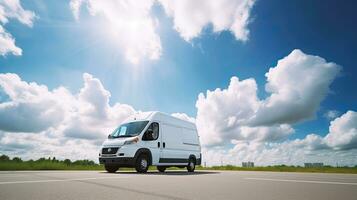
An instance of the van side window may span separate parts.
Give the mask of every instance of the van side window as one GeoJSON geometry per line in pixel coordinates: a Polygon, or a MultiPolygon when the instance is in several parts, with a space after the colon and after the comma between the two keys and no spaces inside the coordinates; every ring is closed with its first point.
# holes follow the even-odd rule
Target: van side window
{"type": "Polygon", "coordinates": [[[159,135],[159,124],[155,122],[151,123],[150,125],[143,136],[142,140],[148,141],[153,140],[157,140],[159,135]]]}

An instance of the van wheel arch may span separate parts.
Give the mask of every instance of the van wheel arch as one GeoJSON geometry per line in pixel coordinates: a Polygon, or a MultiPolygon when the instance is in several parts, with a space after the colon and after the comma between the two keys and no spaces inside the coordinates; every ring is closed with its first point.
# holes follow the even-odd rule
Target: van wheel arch
{"type": "Polygon", "coordinates": [[[195,164],[197,164],[196,156],[191,154],[192,155],[190,155],[188,160],[192,160],[190,159],[194,160],[195,164]]]}
{"type": "Polygon", "coordinates": [[[148,160],[148,164],[151,165],[152,165],[152,155],[150,150],[146,148],[141,148],[137,150],[135,154],[134,159],[136,161],[140,155],[147,155],[148,160]]]}

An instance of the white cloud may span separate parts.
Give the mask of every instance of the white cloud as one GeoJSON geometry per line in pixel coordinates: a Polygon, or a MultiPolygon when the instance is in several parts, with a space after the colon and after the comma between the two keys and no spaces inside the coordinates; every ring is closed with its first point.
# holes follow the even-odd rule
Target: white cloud
{"type": "Polygon", "coordinates": [[[280,124],[282,125],[266,126],[251,127],[249,126],[242,126],[236,129],[238,134],[240,135],[235,135],[237,136],[232,138],[235,140],[239,140],[258,141],[264,142],[265,141],[278,141],[284,139],[288,136],[294,132],[294,130],[290,125],[286,124],[280,124]]]}
{"type": "Polygon", "coordinates": [[[9,33],[4,29],[4,25],[10,21],[8,20],[15,19],[17,20],[21,23],[30,27],[34,26],[33,25],[33,21],[35,17],[35,14],[31,11],[23,9],[21,5],[19,0],[4,0],[0,1],[0,55],[4,56],[8,54],[18,55],[16,56],[22,55],[22,51],[21,48],[17,47],[15,44],[15,40],[10,33],[9,33]]]}
{"type": "Polygon", "coordinates": [[[81,6],[85,4],[89,12],[93,16],[103,16],[108,22],[108,26],[102,27],[98,23],[98,27],[107,29],[107,31],[113,35],[113,42],[116,43],[123,49],[126,59],[135,64],[139,63],[144,58],[155,60],[161,56],[162,50],[160,38],[155,30],[158,25],[158,21],[155,17],[151,15],[151,9],[154,3],[154,0],[141,0],[140,2],[127,0],[108,0],[104,1],[86,0],[71,0],[70,5],[75,18],[79,19],[79,13],[81,6]]]}
{"type": "Polygon", "coordinates": [[[293,50],[289,55],[279,61],[276,67],[271,68],[267,74],[266,72],[267,82],[265,88],[267,92],[272,93],[269,97],[263,101],[255,116],[252,123],[257,124],[271,124],[294,123],[314,118],[321,102],[326,96],[328,94],[330,85],[341,69],[341,67],[334,63],[328,62],[323,58],[316,56],[304,54],[301,50],[293,50]]]}
{"type": "MultiPolygon", "coordinates": [[[[116,128],[119,124],[136,111],[129,105],[117,103],[110,105],[110,92],[104,88],[100,80],[87,73],[83,73],[83,78],[84,84],[77,94],[73,94],[64,87],[58,87],[51,90],[45,85],[39,84],[35,82],[28,82],[24,81],[16,74],[6,73],[8,74],[0,74],[0,88],[1,94],[8,96],[2,101],[0,101],[0,152],[15,156],[21,155],[25,159],[33,159],[45,156],[56,156],[57,158],[84,159],[90,159],[97,160],[97,155],[99,147],[109,133],[116,128]]],[[[195,119],[183,113],[175,113],[174,116],[191,121],[195,119]]]]}
{"type": "Polygon", "coordinates": [[[328,110],[324,115],[325,118],[329,120],[334,119],[340,115],[340,112],[336,110],[328,110]]]}
{"type": "Polygon", "coordinates": [[[173,116],[180,119],[185,120],[190,122],[195,123],[195,118],[189,116],[185,113],[172,113],[174,114],[170,114],[173,116]]]}
{"type": "Polygon", "coordinates": [[[63,157],[68,156],[73,157],[70,152],[75,152],[82,156],[87,156],[87,158],[96,158],[98,146],[110,132],[135,111],[130,105],[115,103],[113,106],[109,104],[110,94],[103,86],[100,80],[87,73],[83,74],[84,86],[80,90],[78,94],[73,94],[64,87],[60,87],[50,90],[44,85],[41,85],[34,82],[29,83],[21,80],[17,74],[0,74],[0,89],[8,96],[8,100],[0,103],[0,130],[3,131],[0,136],[1,152],[18,155],[20,151],[24,151],[23,155],[29,157],[35,154],[40,156],[47,155],[53,155],[63,157]],[[25,149],[37,147],[26,153],[25,149]]]}
{"type": "Polygon", "coordinates": [[[332,121],[329,128],[329,133],[323,137],[315,134],[308,134],[305,138],[301,139],[290,140],[282,142],[265,142],[243,141],[235,141],[233,149],[225,149],[221,147],[209,148],[204,148],[204,161],[209,165],[221,165],[221,159],[224,164],[230,164],[239,165],[244,161],[252,161],[259,165],[272,165],[276,164],[301,165],[305,162],[322,162],[329,165],[336,165],[336,163],[353,166],[356,165],[357,155],[357,112],[353,111],[349,111],[332,121]]]}
{"type": "Polygon", "coordinates": [[[256,95],[257,86],[254,79],[248,79],[241,81],[236,77],[233,77],[227,89],[222,90],[218,88],[213,91],[207,91],[206,98],[201,92],[196,103],[197,111],[196,123],[198,130],[201,135],[202,143],[205,144],[219,144],[241,136],[239,128],[247,124],[247,119],[255,113],[259,106],[258,99],[256,95]]]}
{"type": "Polygon", "coordinates": [[[68,120],[63,122],[64,127],[63,132],[68,137],[91,139],[100,139],[109,134],[112,129],[118,125],[129,116],[136,111],[129,105],[116,103],[113,107],[109,105],[110,92],[104,88],[99,79],[91,77],[93,76],[86,73],[83,75],[84,83],[84,87],[80,90],[74,111],[69,115],[68,120]]]}
{"type": "Polygon", "coordinates": [[[83,0],[71,0],[70,3],[70,7],[74,16],[76,20],[79,20],[80,10],[81,6],[83,2],[83,0]]]}
{"type": "Polygon", "coordinates": [[[176,29],[184,39],[188,41],[195,37],[198,37],[206,26],[212,24],[214,32],[220,32],[226,30],[232,31],[236,39],[244,41],[248,40],[249,32],[247,27],[250,21],[250,12],[256,0],[223,0],[219,1],[213,0],[157,0],[162,4],[167,15],[173,18],[175,31],[176,29]]]}
{"type": "Polygon", "coordinates": [[[237,77],[232,77],[228,88],[222,90],[218,88],[213,91],[207,91],[206,96],[201,93],[196,103],[197,111],[197,117],[196,121],[199,131],[202,135],[202,143],[206,145],[218,145],[229,142],[232,140],[277,141],[285,138],[294,131],[291,126],[292,124],[313,118],[321,102],[325,97],[329,91],[329,86],[342,68],[334,63],[327,62],[322,58],[305,54],[299,50],[294,50],[286,57],[278,61],[277,66],[270,69],[266,75],[267,79],[266,90],[271,95],[261,101],[257,96],[257,85],[254,79],[239,80],[237,77]]]}
{"type": "Polygon", "coordinates": [[[196,122],[203,148],[203,160],[208,165],[234,164],[239,165],[244,161],[252,161],[259,165],[292,164],[301,166],[305,162],[323,162],[330,165],[340,164],[345,165],[356,165],[357,155],[357,112],[349,111],[331,121],[328,133],[324,136],[316,134],[308,134],[305,138],[292,140],[284,140],[295,131],[292,127],[295,123],[311,119],[315,116],[321,102],[329,92],[329,87],[342,68],[336,64],[329,62],[320,57],[305,54],[299,50],[295,50],[290,54],[279,61],[276,67],[271,68],[267,74],[266,90],[269,95],[264,99],[258,99],[257,94],[257,85],[254,79],[240,80],[236,77],[232,77],[228,88],[211,91],[207,91],[206,95],[200,94],[196,103],[197,111],[196,122]]]}
{"type": "Polygon", "coordinates": [[[326,140],[327,145],[335,149],[344,149],[357,148],[357,112],[353,111],[349,111],[344,114],[341,117],[337,118],[330,123],[329,132],[324,139],[325,140],[326,140]]]}
{"type": "Polygon", "coordinates": [[[250,12],[256,0],[225,0],[221,1],[209,0],[197,0],[193,1],[187,0],[143,0],[139,1],[123,0],[108,0],[104,1],[88,0],[71,0],[69,5],[75,19],[79,20],[81,8],[85,6],[91,15],[102,17],[108,22],[108,25],[98,24],[98,27],[105,29],[110,33],[113,38],[113,43],[117,43],[120,47],[127,60],[137,65],[143,59],[158,60],[162,53],[161,41],[157,31],[159,21],[152,12],[152,8],[156,2],[161,4],[167,15],[173,19],[174,29],[179,32],[180,36],[187,41],[199,36],[204,28],[212,24],[214,32],[231,31],[237,40],[247,41],[249,36],[248,25],[250,21],[250,12]]]}
{"type": "Polygon", "coordinates": [[[0,152],[12,156],[19,156],[24,159],[37,159],[41,157],[52,157],[54,156],[58,159],[64,159],[68,158],[72,160],[84,159],[88,159],[97,160],[99,150],[99,146],[91,140],[87,140],[71,138],[66,138],[52,137],[46,132],[42,132],[40,133],[15,133],[5,133],[0,139],[0,152]]]}
{"type": "Polygon", "coordinates": [[[0,103],[0,129],[5,131],[16,132],[37,132],[45,130],[49,127],[58,125],[64,118],[66,104],[64,104],[65,100],[69,94],[67,90],[61,87],[49,92],[45,85],[39,85],[33,82],[29,83],[23,81],[15,74],[7,74],[0,74],[0,88],[2,88],[5,94],[9,96],[10,101],[0,103]]]}
{"type": "Polygon", "coordinates": [[[17,56],[22,55],[22,49],[21,49],[15,45],[15,40],[12,36],[12,35],[7,32],[6,31],[0,24],[0,55],[4,56],[7,54],[12,53],[12,54],[17,56]]]}
{"type": "Polygon", "coordinates": [[[237,144],[231,149],[217,148],[219,147],[209,148],[205,148],[202,150],[203,160],[203,165],[205,162],[207,166],[220,165],[225,165],[229,164],[234,165],[241,165],[242,162],[250,161],[254,162],[256,166],[279,165],[283,164],[288,165],[302,165],[306,162],[322,162],[326,165],[335,165],[337,164],[342,165],[355,166],[357,157],[357,149],[351,149],[347,151],[339,151],[328,149],[324,149],[312,150],[298,144],[294,140],[281,143],[266,143],[244,142],[237,144]]]}

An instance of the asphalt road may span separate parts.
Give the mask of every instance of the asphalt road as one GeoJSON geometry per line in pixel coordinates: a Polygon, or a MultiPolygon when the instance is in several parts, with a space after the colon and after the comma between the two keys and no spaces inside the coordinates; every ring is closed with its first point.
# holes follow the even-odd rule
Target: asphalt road
{"type": "Polygon", "coordinates": [[[219,200],[224,199],[263,200],[302,200],[311,199],[313,200],[342,199],[346,200],[350,199],[357,200],[357,175],[345,174],[288,173],[268,172],[199,171],[192,174],[184,171],[171,171],[163,173],[155,172],[150,172],[146,174],[138,174],[134,172],[118,172],[114,174],[109,174],[104,172],[92,171],[18,171],[16,172],[4,171],[0,173],[0,200],[48,200],[53,199],[57,200],[64,199],[88,200],[139,199],[212,199],[219,200]]]}

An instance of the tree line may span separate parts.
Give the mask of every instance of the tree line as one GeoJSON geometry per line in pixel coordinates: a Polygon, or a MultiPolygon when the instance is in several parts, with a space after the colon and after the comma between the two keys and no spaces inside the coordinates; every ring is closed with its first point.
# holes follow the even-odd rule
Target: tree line
{"type": "Polygon", "coordinates": [[[22,163],[61,163],[69,166],[72,165],[79,165],[90,166],[94,166],[99,165],[94,162],[95,161],[84,159],[85,160],[80,160],[72,161],[69,159],[59,160],[54,157],[49,157],[47,158],[43,157],[36,160],[31,159],[26,161],[24,161],[19,157],[13,157],[12,160],[9,156],[5,155],[1,155],[0,158],[0,162],[22,163]]]}

